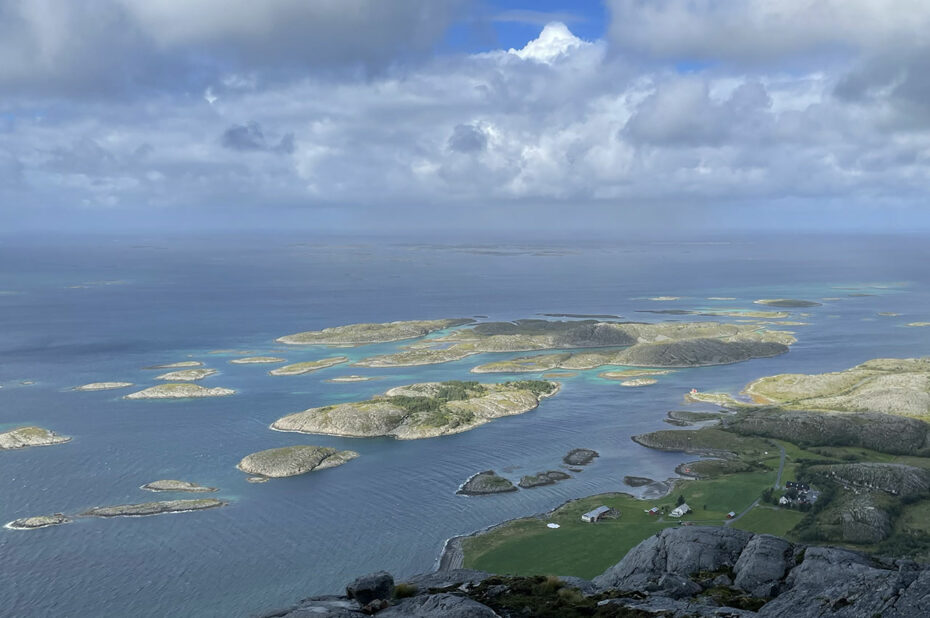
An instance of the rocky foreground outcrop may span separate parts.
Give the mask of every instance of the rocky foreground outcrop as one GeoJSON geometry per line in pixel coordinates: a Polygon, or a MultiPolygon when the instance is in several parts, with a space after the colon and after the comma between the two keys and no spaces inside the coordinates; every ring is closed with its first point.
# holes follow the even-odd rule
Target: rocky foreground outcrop
{"type": "Polygon", "coordinates": [[[930,566],[905,560],[877,559],[848,550],[797,545],[780,538],[728,528],[669,528],[635,546],[621,561],[591,581],[570,577],[504,577],[464,569],[417,576],[397,586],[389,573],[379,572],[358,579],[347,587],[346,595],[308,598],[293,607],[266,614],[264,618],[348,617],[375,614],[382,616],[450,617],[585,616],[707,616],[793,618],[855,618],[877,616],[885,618],[913,618],[930,615],[930,566]]]}

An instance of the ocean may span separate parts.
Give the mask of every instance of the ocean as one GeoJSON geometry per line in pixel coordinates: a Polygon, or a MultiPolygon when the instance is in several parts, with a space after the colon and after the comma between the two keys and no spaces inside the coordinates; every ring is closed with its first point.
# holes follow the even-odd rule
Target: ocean
{"type": "Polygon", "coordinates": [[[207,511],[138,518],[80,519],[71,524],[30,531],[0,530],[0,616],[247,616],[291,604],[313,594],[337,592],[359,574],[386,568],[400,578],[432,569],[445,540],[507,519],[547,511],[572,498],[608,491],[635,491],[622,484],[624,474],[666,480],[688,456],[647,450],[630,441],[631,435],[665,428],[666,411],[680,408],[689,389],[737,391],[754,378],[775,373],[838,371],[874,357],[930,355],[930,328],[908,327],[911,322],[930,321],[930,243],[918,236],[757,236],[712,239],[490,242],[281,236],[3,238],[0,248],[0,431],[35,424],[74,437],[68,444],[0,452],[0,522],[56,512],[77,513],[91,507],[190,496],[146,493],[141,484],[172,477],[216,487],[228,506],[207,511]],[[485,354],[442,365],[386,369],[338,366],[302,376],[267,376],[269,365],[233,365],[230,359],[253,354],[276,354],[292,362],[345,354],[354,360],[399,349],[405,342],[336,350],[275,344],[276,336],[356,322],[485,316],[481,320],[510,320],[550,313],[611,314],[638,321],[713,319],[640,312],[671,309],[765,309],[751,301],[762,298],[798,298],[822,301],[822,307],[788,310],[805,325],[776,327],[796,332],[798,341],[787,355],[726,366],[676,371],[648,387],[627,389],[588,370],[563,380],[562,392],[526,414],[500,419],[463,434],[425,440],[354,439],[275,432],[267,428],[277,417],[311,407],[367,398],[399,384],[446,379],[504,380],[514,376],[469,374],[474,365],[522,354],[485,354]],[[128,381],[142,387],[157,384],[151,365],[196,359],[220,372],[198,383],[237,389],[233,397],[174,401],[131,401],[120,398],[134,389],[75,393],[73,386],[100,381],[128,381]],[[362,456],[338,468],[252,485],[235,466],[243,456],[259,450],[301,443],[356,450],[362,456]],[[479,498],[456,495],[457,486],[477,471],[492,469],[512,479],[557,467],[566,451],[576,447],[594,448],[602,455],[582,472],[556,485],[479,498]],[[350,373],[378,378],[367,382],[333,383],[326,380],[350,373]]]}

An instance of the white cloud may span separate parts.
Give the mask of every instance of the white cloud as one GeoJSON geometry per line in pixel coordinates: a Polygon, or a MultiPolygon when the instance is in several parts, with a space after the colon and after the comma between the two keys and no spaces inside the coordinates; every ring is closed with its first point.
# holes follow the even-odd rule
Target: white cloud
{"type": "Polygon", "coordinates": [[[560,22],[551,22],[545,25],[538,38],[530,41],[521,50],[509,49],[510,53],[522,59],[527,59],[549,64],[579,48],[590,44],[573,35],[566,25],[560,22]]]}

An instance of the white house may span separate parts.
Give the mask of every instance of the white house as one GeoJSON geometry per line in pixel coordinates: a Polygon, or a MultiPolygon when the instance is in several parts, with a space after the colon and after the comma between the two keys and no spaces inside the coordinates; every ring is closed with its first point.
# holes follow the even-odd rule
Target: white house
{"type": "Polygon", "coordinates": [[[687,503],[683,503],[672,510],[669,514],[670,517],[679,518],[691,510],[687,503]]]}
{"type": "Polygon", "coordinates": [[[582,515],[581,517],[582,521],[589,523],[595,523],[610,510],[608,506],[600,506],[595,509],[582,515]]]}

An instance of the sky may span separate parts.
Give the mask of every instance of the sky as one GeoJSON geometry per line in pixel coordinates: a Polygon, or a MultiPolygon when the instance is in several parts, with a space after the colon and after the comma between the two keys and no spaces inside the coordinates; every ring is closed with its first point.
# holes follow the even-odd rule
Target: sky
{"type": "Polygon", "coordinates": [[[619,234],[636,230],[734,230],[909,231],[930,229],[930,3],[923,0],[589,0],[263,0],[0,0],[0,233],[63,231],[73,232],[287,230],[327,233],[434,232],[450,230],[619,234]]]}

